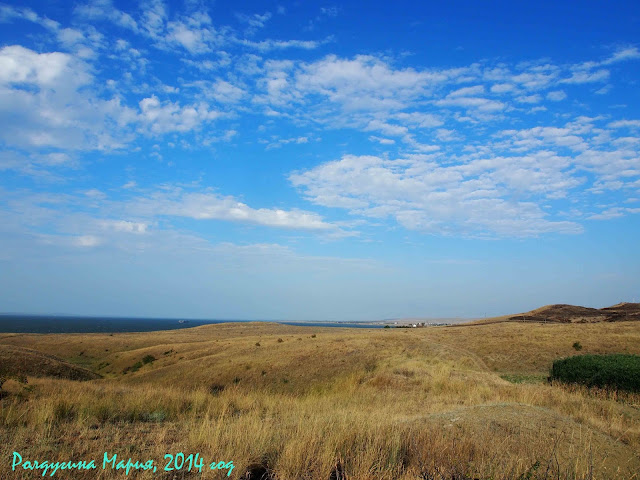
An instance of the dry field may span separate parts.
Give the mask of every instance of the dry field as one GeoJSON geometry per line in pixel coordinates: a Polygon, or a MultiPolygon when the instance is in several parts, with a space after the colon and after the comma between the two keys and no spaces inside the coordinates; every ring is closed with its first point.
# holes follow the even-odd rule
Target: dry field
{"type": "Polygon", "coordinates": [[[0,334],[0,366],[28,376],[27,385],[11,379],[4,384],[0,410],[0,479],[42,478],[42,471],[11,470],[12,452],[19,451],[24,460],[74,461],[95,459],[98,469],[87,471],[58,471],[53,478],[258,478],[244,475],[250,466],[262,466],[274,480],[328,479],[338,462],[342,471],[331,478],[366,479],[625,479],[640,478],[640,398],[546,384],[546,375],[554,359],[576,354],[572,343],[581,342],[584,353],[640,353],[640,322],[615,323],[557,324],[513,323],[416,329],[358,329],[299,327],[259,323],[214,325],[174,331],[133,334],[0,334]],[[202,475],[184,470],[163,473],[165,453],[201,454],[205,462],[202,475]],[[104,451],[132,461],[153,459],[158,472],[101,469],[104,451]],[[212,461],[233,462],[233,471],[208,469],[212,461]],[[90,380],[92,371],[102,377],[90,380]]]}

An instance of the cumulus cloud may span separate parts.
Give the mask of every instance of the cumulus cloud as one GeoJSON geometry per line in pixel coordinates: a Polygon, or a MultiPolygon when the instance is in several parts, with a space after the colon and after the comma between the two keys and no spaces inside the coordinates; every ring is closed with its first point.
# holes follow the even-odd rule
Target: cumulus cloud
{"type": "Polygon", "coordinates": [[[39,53],[18,45],[4,47],[0,51],[0,85],[4,87],[20,84],[32,85],[38,89],[69,90],[86,84],[91,81],[91,77],[87,72],[88,68],[84,63],[75,59],[70,55],[61,52],[39,53]]]}
{"type": "MultiPolygon", "coordinates": [[[[400,156],[393,160],[376,156],[345,155],[338,160],[325,162],[316,167],[291,173],[289,179],[311,202],[326,207],[345,209],[352,215],[383,219],[392,219],[406,228],[438,234],[493,235],[536,235],[548,232],[575,233],[583,230],[577,220],[554,217],[547,209],[548,203],[566,199],[579,188],[584,202],[593,201],[601,192],[609,190],[634,192],[640,185],[640,137],[628,136],[610,144],[604,118],[579,117],[561,127],[539,127],[502,131],[496,134],[492,142],[467,147],[465,154],[450,154],[447,150],[430,154],[400,156]]],[[[615,207],[616,209],[590,217],[598,219],[635,213],[628,209],[615,207]]],[[[459,141],[454,131],[439,129],[436,133],[440,141],[459,141]]],[[[618,121],[607,124],[611,128],[636,127],[636,121],[618,121]]]]}
{"type": "Polygon", "coordinates": [[[238,103],[245,95],[245,91],[237,86],[223,80],[217,80],[212,86],[208,94],[220,103],[238,103]]]}
{"type": "Polygon", "coordinates": [[[68,149],[103,149],[116,148],[123,144],[105,126],[110,119],[119,124],[128,111],[116,100],[104,100],[96,97],[84,87],[94,82],[88,65],[83,61],[71,55],[59,52],[39,53],[20,46],[8,46],[0,49],[0,119],[4,125],[0,137],[9,146],[42,148],[53,147],[68,149]]]}
{"type": "Polygon", "coordinates": [[[301,91],[326,95],[329,99],[342,104],[347,108],[358,109],[361,101],[368,97],[373,105],[378,105],[385,110],[403,106],[404,102],[424,92],[425,88],[446,79],[446,74],[419,72],[410,68],[398,70],[392,68],[387,64],[376,57],[363,55],[357,56],[353,59],[341,59],[334,55],[329,55],[322,60],[304,65],[296,74],[295,85],[301,91]]]}
{"type": "Polygon", "coordinates": [[[161,134],[169,132],[186,132],[197,128],[204,122],[214,120],[221,116],[221,112],[212,109],[205,103],[194,105],[181,106],[176,102],[166,101],[162,102],[155,96],[142,99],[139,103],[140,113],[139,117],[144,128],[154,134],[161,134]]]}
{"type": "Polygon", "coordinates": [[[309,170],[294,173],[289,177],[292,184],[302,190],[310,201],[321,206],[348,209],[352,214],[381,219],[389,217],[408,229],[441,234],[479,234],[527,236],[548,232],[576,233],[582,230],[577,223],[550,219],[534,200],[513,200],[513,193],[517,192],[535,198],[552,190],[563,190],[571,185],[570,178],[552,169],[540,169],[548,160],[544,158],[495,158],[491,160],[479,160],[462,165],[441,166],[430,156],[415,156],[393,160],[372,156],[359,156],[347,155],[338,160],[322,164],[309,170]]]}

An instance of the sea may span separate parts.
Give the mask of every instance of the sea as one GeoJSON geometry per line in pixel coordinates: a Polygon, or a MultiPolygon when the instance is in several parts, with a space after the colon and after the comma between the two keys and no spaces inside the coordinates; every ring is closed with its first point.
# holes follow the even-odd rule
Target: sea
{"type": "MultiPolygon", "coordinates": [[[[255,320],[186,319],[164,318],[95,317],[89,316],[46,315],[0,314],[0,333],[107,333],[130,332],[145,332],[189,328],[203,325],[227,323],[244,323],[255,320]]],[[[383,325],[357,322],[296,322],[269,320],[271,322],[297,326],[314,327],[368,328],[383,328],[383,325]]]]}

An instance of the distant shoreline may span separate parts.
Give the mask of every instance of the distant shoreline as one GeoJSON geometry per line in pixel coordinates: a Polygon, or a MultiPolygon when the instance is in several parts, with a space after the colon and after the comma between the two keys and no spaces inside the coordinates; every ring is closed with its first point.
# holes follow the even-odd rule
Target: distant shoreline
{"type": "Polygon", "coordinates": [[[55,315],[0,314],[0,333],[34,333],[38,334],[57,333],[122,333],[145,332],[180,329],[214,324],[233,323],[249,323],[253,322],[268,323],[276,323],[295,326],[353,328],[382,328],[386,325],[375,322],[358,321],[344,322],[300,321],[267,320],[205,319],[155,318],[125,317],[110,317],[55,315]]]}

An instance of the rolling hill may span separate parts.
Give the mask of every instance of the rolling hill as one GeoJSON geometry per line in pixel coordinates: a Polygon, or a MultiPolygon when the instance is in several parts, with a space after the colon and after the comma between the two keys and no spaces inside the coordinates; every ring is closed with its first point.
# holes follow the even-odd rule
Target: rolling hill
{"type": "MultiPolygon", "coordinates": [[[[99,458],[107,451],[136,459],[154,459],[162,470],[165,453],[198,453],[207,460],[232,460],[236,467],[230,478],[258,480],[247,471],[267,472],[268,480],[326,480],[338,462],[349,480],[473,479],[554,478],[601,478],[627,480],[640,470],[640,396],[624,397],[547,383],[546,376],[554,359],[577,354],[571,345],[578,340],[583,346],[581,353],[640,353],[640,322],[538,323],[512,321],[485,325],[404,329],[366,329],[307,327],[267,323],[218,324],[170,331],[112,334],[4,334],[0,339],[0,363],[5,370],[28,375],[28,385],[6,381],[4,398],[0,399],[0,455],[8,459],[15,450],[25,457],[58,461],[99,458]]],[[[192,472],[159,473],[131,472],[131,478],[201,478],[192,472]]],[[[565,306],[538,308],[537,315],[565,315],[565,306]]],[[[0,478],[18,478],[8,462],[0,462],[0,478]]],[[[610,315],[634,313],[627,304],[607,310],[610,315]]],[[[122,472],[100,471],[100,479],[122,478],[122,472]]],[[[95,472],[74,472],[73,479],[96,478],[95,472]]],[[[205,471],[202,478],[228,478],[215,472],[205,471]]],[[[585,310],[568,310],[586,316],[585,310]]]]}
{"type": "Polygon", "coordinates": [[[599,309],[565,304],[556,304],[544,306],[527,312],[513,315],[508,315],[478,320],[469,323],[466,325],[477,324],[487,324],[505,322],[528,322],[551,323],[588,323],[603,322],[636,321],[640,320],[640,303],[625,303],[627,302],[599,309]]]}

